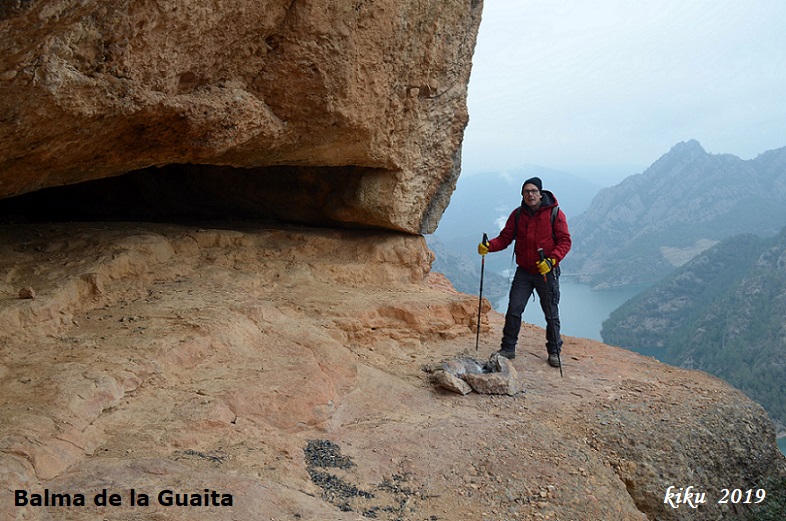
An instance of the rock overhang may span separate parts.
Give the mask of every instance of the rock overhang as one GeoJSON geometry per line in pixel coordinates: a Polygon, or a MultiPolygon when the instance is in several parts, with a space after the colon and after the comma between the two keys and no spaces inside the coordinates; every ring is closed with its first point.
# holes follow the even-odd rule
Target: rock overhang
{"type": "MultiPolygon", "coordinates": [[[[238,212],[311,224],[387,228],[412,233],[433,232],[459,176],[461,139],[467,122],[466,97],[472,55],[482,2],[301,2],[270,0],[235,4],[231,11],[199,2],[101,2],[28,2],[0,12],[0,198],[11,198],[50,187],[83,185],[69,192],[103,193],[109,199],[129,200],[128,184],[156,189],[139,195],[138,200],[154,199],[162,211],[162,193],[177,192],[175,178],[193,183],[181,192],[198,188],[238,212]],[[85,185],[103,179],[100,189],[85,185]]],[[[182,211],[187,199],[175,193],[168,211],[182,211]]],[[[190,211],[215,206],[197,197],[190,211]]]]}

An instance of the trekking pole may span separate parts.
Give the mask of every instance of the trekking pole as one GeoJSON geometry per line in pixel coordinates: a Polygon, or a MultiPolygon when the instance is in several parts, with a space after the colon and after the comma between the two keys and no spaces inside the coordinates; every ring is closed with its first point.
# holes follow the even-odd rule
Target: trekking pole
{"type": "MultiPolygon", "coordinates": [[[[547,274],[543,274],[543,278],[546,285],[547,295],[547,314],[546,318],[547,322],[547,329],[551,327],[552,338],[555,343],[557,342],[556,335],[553,327],[552,304],[552,293],[550,283],[549,285],[547,274]]],[[[556,351],[560,372],[561,378],[564,378],[559,347],[558,345],[556,351]]],[[[538,251],[541,261],[545,261],[545,255],[542,248],[538,248],[538,251]]]]}
{"type": "MultiPolygon", "coordinates": [[[[482,255],[479,295],[478,316],[476,328],[476,352],[479,347],[479,339],[481,323],[482,298],[483,286],[484,273],[485,263],[485,255],[482,255]]],[[[488,245],[488,241],[487,234],[483,233],[482,244],[488,245]]]]}

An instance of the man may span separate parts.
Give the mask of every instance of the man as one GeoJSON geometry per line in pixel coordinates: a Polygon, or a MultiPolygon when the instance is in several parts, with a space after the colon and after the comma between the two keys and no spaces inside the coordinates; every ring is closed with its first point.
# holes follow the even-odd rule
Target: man
{"type": "Polygon", "coordinates": [[[547,322],[546,331],[548,362],[552,367],[560,367],[560,353],[562,344],[558,306],[559,300],[559,264],[569,251],[572,243],[565,215],[559,208],[557,200],[551,192],[543,189],[541,179],[534,177],[525,181],[522,190],[522,206],[511,213],[505,226],[498,236],[485,244],[481,242],[477,248],[480,255],[506,249],[515,239],[516,272],[512,283],[499,354],[510,359],[515,358],[516,345],[521,326],[521,318],[529,298],[534,290],[538,293],[540,304],[547,322]]]}

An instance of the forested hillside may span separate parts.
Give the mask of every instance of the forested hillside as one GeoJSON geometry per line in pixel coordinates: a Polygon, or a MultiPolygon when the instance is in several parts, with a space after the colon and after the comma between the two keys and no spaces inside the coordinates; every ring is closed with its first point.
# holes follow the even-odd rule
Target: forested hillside
{"type": "Polygon", "coordinates": [[[616,310],[603,325],[602,336],[606,343],[637,349],[659,349],[659,359],[674,365],[706,371],[724,379],[763,405],[782,428],[786,425],[786,300],[786,227],[775,238],[764,239],[748,234],[728,239],[702,253],[671,276],[616,310]]]}

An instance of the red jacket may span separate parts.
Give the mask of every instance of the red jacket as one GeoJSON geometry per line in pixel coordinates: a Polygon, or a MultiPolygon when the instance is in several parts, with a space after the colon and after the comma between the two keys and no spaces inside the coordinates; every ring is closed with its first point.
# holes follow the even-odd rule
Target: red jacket
{"type": "MultiPolygon", "coordinates": [[[[550,191],[542,190],[541,206],[532,213],[526,205],[522,205],[516,233],[515,255],[517,265],[531,273],[538,274],[537,263],[540,259],[538,249],[542,248],[546,257],[555,259],[558,264],[568,253],[572,244],[566,218],[562,210],[558,210],[553,225],[553,234],[551,219],[552,208],[558,205],[556,198],[550,191]]],[[[499,236],[489,241],[488,247],[490,252],[503,250],[508,247],[513,240],[516,214],[519,209],[515,209],[510,215],[499,236]]]]}

